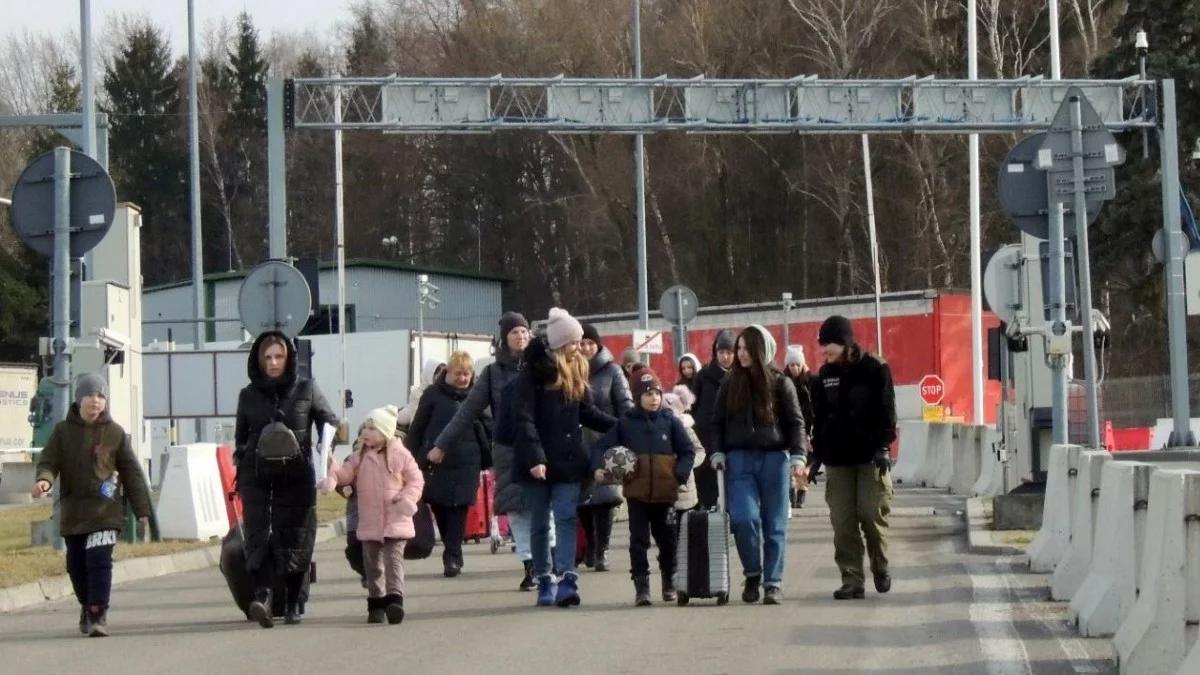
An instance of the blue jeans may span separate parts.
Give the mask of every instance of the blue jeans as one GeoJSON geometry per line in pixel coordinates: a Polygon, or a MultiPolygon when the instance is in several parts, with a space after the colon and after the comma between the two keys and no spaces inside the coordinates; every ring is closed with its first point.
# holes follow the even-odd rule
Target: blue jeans
{"type": "Polygon", "coordinates": [[[733,450],[727,453],[726,476],[727,505],[738,554],[746,576],[762,576],[763,586],[781,586],[784,567],[789,505],[789,454],[784,451],[752,451],[733,450]]]}
{"type": "Polygon", "coordinates": [[[575,570],[575,549],[577,518],[576,511],[582,486],[578,483],[555,483],[547,481],[536,481],[523,485],[524,508],[530,519],[530,541],[534,575],[538,578],[548,576],[554,571],[564,574],[575,570]],[[553,568],[551,562],[550,521],[553,513],[556,543],[554,550],[553,568]]]}

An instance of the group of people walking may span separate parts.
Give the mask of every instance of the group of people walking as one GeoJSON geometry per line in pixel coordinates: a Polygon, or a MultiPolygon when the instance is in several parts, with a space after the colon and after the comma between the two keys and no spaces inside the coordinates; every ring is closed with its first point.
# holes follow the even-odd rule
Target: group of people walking
{"type": "MultiPolygon", "coordinates": [[[[328,453],[338,420],[315,382],[298,374],[294,343],[278,332],[265,332],[253,343],[248,362],[249,383],[239,395],[235,440],[238,491],[244,504],[244,561],[255,590],[246,614],[265,628],[275,625],[272,604],[282,592],[285,623],[301,622],[316,526],[317,490],[346,490],[356,520],[348,555],[361,566],[370,623],[400,623],[404,617],[404,550],[416,533],[415,516],[428,505],[441,533],[444,576],[461,574],[468,513],[478,496],[481,468],[495,474],[495,512],[507,516],[523,573],[520,590],[536,590],[536,605],[568,607],[582,603],[577,563],[607,571],[614,510],[624,502],[629,513],[631,573],[636,606],[651,604],[649,549],[654,540],[663,600],[675,600],[676,539],[680,513],[692,509],[717,510],[723,485],[730,525],[744,574],[742,601],[778,605],[782,600],[787,524],[792,506],[802,504],[809,480],[824,465],[841,586],[834,594],[839,600],[864,597],[863,551],[867,551],[877,592],[891,588],[885,539],[891,492],[889,447],[895,437],[894,395],[888,366],[856,344],[849,320],[833,316],[822,325],[819,340],[826,362],[814,376],[800,347],[788,347],[783,371],[775,367],[777,341],[762,325],[717,334],[707,365],[690,353],[679,358],[678,385],[667,390],[657,373],[623,353],[619,366],[594,329],[555,307],[536,336],[524,316],[511,311],[500,317],[494,360],[478,373],[470,355],[455,352],[406,412],[390,406],[368,412],[345,463],[328,453]],[[636,458],[632,472],[618,480],[604,461],[613,448],[625,448],[636,458]],[[576,558],[576,529],[587,533],[582,562],[576,558]]],[[[119,428],[94,401],[107,401],[104,391],[89,379],[70,417],[57,427],[40,461],[34,494],[42,494],[62,475],[65,534],[86,539],[67,560],[81,608],[81,631],[105,633],[112,544],[93,555],[90,541],[114,539],[120,523],[100,482],[121,482],[139,515],[150,514],[144,480],[119,428]]]]}

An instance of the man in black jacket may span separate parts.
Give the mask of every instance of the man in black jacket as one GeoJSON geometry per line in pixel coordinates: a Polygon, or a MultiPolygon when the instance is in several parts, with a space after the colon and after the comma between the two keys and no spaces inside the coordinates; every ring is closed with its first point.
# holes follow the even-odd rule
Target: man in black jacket
{"type": "MultiPolygon", "coordinates": [[[[713,419],[719,389],[734,361],[737,335],[733,330],[725,329],[718,334],[713,343],[711,362],[695,376],[694,390],[697,400],[693,410],[696,432],[706,450],[710,452],[717,446],[713,436],[713,419]]],[[[717,473],[711,466],[711,457],[706,457],[705,461],[695,467],[694,473],[699,504],[699,508],[711,510],[717,506],[718,498],[717,473]]]]}
{"type": "Polygon", "coordinates": [[[894,389],[889,367],[877,357],[864,352],[855,341],[850,322],[842,316],[832,316],[820,328],[818,341],[826,358],[813,391],[814,424],[813,445],[827,469],[826,500],[829,505],[834,532],[835,560],[841,573],[842,585],[833,595],[837,600],[864,598],[863,554],[865,549],[869,557],[875,588],[880,593],[889,592],[891,584],[887,554],[887,533],[892,495],[890,444],[896,439],[896,419],[894,389]]]}

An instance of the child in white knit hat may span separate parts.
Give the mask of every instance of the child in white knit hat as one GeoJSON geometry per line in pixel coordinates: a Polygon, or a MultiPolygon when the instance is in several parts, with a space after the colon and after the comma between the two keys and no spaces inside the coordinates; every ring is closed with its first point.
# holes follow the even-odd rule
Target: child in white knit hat
{"type": "Polygon", "coordinates": [[[400,624],[404,617],[404,544],[415,536],[414,517],[424,486],[424,478],[414,458],[400,439],[395,438],[397,410],[393,405],[371,411],[360,427],[354,453],[340,466],[334,466],[324,485],[323,489],[352,485],[358,501],[357,537],[362,542],[368,589],[368,623],[400,624]]]}

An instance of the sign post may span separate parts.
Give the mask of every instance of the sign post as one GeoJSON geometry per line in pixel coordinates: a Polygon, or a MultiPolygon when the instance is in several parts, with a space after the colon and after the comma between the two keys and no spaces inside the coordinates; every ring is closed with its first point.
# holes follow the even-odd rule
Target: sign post
{"type": "Polygon", "coordinates": [[[687,325],[696,318],[699,307],[697,295],[689,287],[677,285],[666,290],[660,300],[660,310],[664,318],[672,324],[674,333],[674,344],[676,359],[680,358],[688,351],[687,330],[687,325]]]}
{"type": "Polygon", "coordinates": [[[943,379],[935,374],[928,374],[921,379],[918,386],[920,396],[924,404],[923,421],[928,422],[943,422],[945,417],[945,408],[941,405],[945,396],[945,384],[943,379]]]}
{"type": "Polygon", "coordinates": [[[633,344],[634,350],[641,354],[662,354],[664,350],[663,347],[663,335],[662,331],[643,330],[635,330],[633,334],[633,344]]]}

